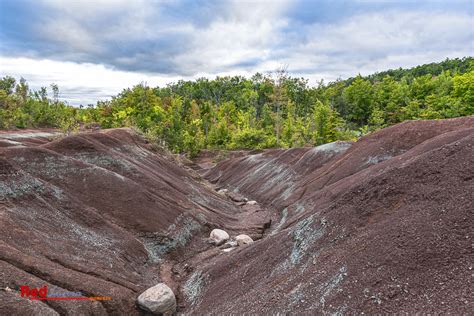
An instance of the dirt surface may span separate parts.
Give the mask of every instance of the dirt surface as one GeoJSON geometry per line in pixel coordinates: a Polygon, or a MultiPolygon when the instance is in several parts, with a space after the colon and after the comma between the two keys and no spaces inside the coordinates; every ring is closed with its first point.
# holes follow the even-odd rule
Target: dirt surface
{"type": "Polygon", "coordinates": [[[272,150],[265,153],[221,162],[205,176],[216,184],[239,192],[260,201],[273,210],[274,220],[268,236],[256,245],[234,253],[224,263],[203,267],[207,282],[201,295],[202,300],[192,307],[192,312],[203,313],[254,313],[291,312],[317,314],[390,313],[438,313],[469,314],[473,309],[473,251],[472,247],[474,199],[474,116],[452,120],[406,122],[370,135],[353,144],[341,143],[328,144],[311,149],[272,150]]]}
{"type": "Polygon", "coordinates": [[[260,238],[268,218],[259,215],[252,221],[252,214],[247,214],[247,221],[242,221],[240,208],[191,176],[170,157],[152,152],[148,144],[134,133],[126,128],[66,137],[35,146],[24,144],[0,148],[0,212],[1,220],[0,263],[2,267],[0,274],[0,288],[14,291],[1,291],[0,315],[5,311],[19,313],[46,310],[50,313],[58,312],[102,314],[119,312],[126,314],[139,313],[134,301],[140,293],[168,276],[165,264],[170,265],[165,256],[188,257],[211,246],[201,240],[212,228],[219,227],[235,234],[243,232],[260,238]],[[114,300],[97,302],[26,301],[17,297],[21,285],[33,287],[48,285],[52,292],[79,291],[88,296],[111,296],[114,300]],[[182,247],[186,255],[178,256],[182,247]]]}
{"type": "Polygon", "coordinates": [[[47,143],[51,141],[56,138],[60,137],[64,134],[56,129],[24,129],[22,130],[0,130],[0,147],[16,147],[33,146],[47,143]]]}
{"type": "Polygon", "coordinates": [[[474,309],[472,293],[473,264],[472,237],[474,201],[474,116],[452,120],[407,122],[367,136],[355,143],[338,142],[313,148],[234,153],[221,161],[221,154],[203,153],[195,162],[185,161],[154,151],[148,143],[129,129],[114,129],[54,139],[37,136],[39,140],[1,146],[2,139],[17,141],[0,135],[0,314],[141,314],[134,302],[140,293],[159,282],[166,282],[177,295],[179,313],[201,314],[286,313],[330,314],[377,313],[437,313],[468,314],[474,309]],[[53,292],[79,291],[88,296],[112,296],[111,301],[32,301],[20,298],[18,292],[21,285],[36,287],[48,285],[53,292]],[[212,228],[223,228],[232,236],[247,234],[257,241],[250,245],[227,249],[210,245],[207,239],[212,228]]]}

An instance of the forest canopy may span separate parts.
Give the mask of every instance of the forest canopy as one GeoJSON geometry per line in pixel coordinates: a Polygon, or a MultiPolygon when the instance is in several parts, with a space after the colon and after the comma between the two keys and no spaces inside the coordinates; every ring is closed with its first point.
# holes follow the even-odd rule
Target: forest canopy
{"type": "Polygon", "coordinates": [[[358,76],[325,84],[322,80],[316,87],[309,87],[307,79],[291,77],[283,68],[269,74],[256,74],[250,78],[239,77],[218,77],[213,80],[203,78],[192,81],[179,81],[163,87],[150,87],[143,83],[126,89],[108,101],[100,101],[93,105],[74,107],[59,100],[60,91],[57,85],[51,85],[52,95],[48,95],[46,87],[33,92],[23,78],[17,82],[14,78],[6,76],[0,80],[0,129],[52,127],[61,128],[69,133],[81,128],[99,126],[103,128],[133,127],[177,153],[197,154],[201,149],[258,149],[276,147],[312,146],[334,141],[355,139],[366,133],[407,120],[452,118],[474,114],[474,60],[471,56],[460,59],[447,59],[443,62],[427,64],[409,69],[390,70],[367,76],[358,76]]]}

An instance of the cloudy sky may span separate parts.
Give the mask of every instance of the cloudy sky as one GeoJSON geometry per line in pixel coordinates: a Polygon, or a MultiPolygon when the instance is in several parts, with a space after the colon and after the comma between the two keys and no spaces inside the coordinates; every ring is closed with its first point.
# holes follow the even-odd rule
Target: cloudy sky
{"type": "Polygon", "coordinates": [[[183,79],[229,75],[249,76],[256,72],[268,72],[286,64],[291,75],[307,77],[312,85],[322,78],[327,81],[399,67],[408,67],[449,58],[474,55],[474,0],[399,0],[274,0],[270,1],[176,0],[0,0],[0,75],[23,76],[34,89],[54,83],[59,84],[62,98],[75,105],[94,103],[142,81],[154,86],[183,79]]]}

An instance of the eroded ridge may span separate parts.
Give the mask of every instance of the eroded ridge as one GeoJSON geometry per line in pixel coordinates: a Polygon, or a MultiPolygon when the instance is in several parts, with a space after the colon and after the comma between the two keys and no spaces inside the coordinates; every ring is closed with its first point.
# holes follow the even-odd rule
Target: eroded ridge
{"type": "Polygon", "coordinates": [[[34,142],[17,139],[0,148],[0,218],[1,312],[57,314],[141,314],[135,300],[141,293],[162,281],[176,294],[178,313],[311,313],[324,314],[406,312],[466,314],[472,309],[470,278],[472,273],[471,246],[474,181],[474,117],[449,120],[406,122],[369,135],[355,143],[339,142],[313,148],[277,149],[240,155],[214,165],[205,163],[191,171],[166,153],[158,151],[130,129],[114,129],[34,142]],[[54,292],[79,292],[87,296],[111,296],[111,300],[93,302],[31,301],[18,296],[22,284],[39,288],[46,285],[54,292]],[[225,230],[230,240],[216,246],[208,241],[213,229],[225,230]]]}

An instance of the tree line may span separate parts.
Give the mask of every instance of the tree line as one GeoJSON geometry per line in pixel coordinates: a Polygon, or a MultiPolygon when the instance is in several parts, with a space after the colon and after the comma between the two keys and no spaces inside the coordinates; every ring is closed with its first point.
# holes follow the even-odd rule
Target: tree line
{"type": "Polygon", "coordinates": [[[307,79],[291,77],[283,68],[269,74],[256,74],[250,78],[238,77],[218,77],[212,80],[203,78],[192,81],[179,81],[163,87],[150,87],[143,83],[124,90],[109,101],[100,101],[96,104],[77,108],[60,101],[58,86],[52,85],[52,96],[48,96],[46,87],[33,92],[23,78],[18,83],[14,78],[6,77],[0,80],[0,128],[59,127],[70,133],[79,127],[98,126],[103,128],[124,127],[134,127],[175,152],[195,155],[202,149],[220,148],[225,149],[313,146],[338,140],[352,140],[366,133],[407,120],[452,118],[474,114],[474,58],[466,57],[404,69],[391,70],[364,77],[359,76],[326,84],[322,80],[316,87],[309,87],[307,79]]]}

